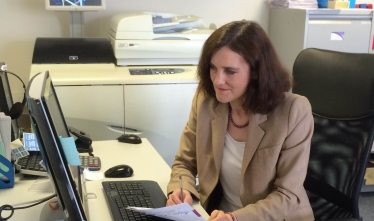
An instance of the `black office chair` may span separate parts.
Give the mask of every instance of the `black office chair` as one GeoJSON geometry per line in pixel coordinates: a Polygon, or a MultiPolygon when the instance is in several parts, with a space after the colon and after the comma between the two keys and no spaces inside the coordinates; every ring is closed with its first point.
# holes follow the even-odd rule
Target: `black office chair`
{"type": "Polygon", "coordinates": [[[304,185],[307,191],[314,213],[316,220],[360,220],[358,204],[359,195],[362,185],[367,163],[373,143],[374,129],[374,54],[361,54],[347,53],[315,49],[305,49],[297,56],[293,68],[293,74],[295,82],[293,92],[307,97],[311,103],[315,125],[312,140],[310,158],[307,175],[304,185]]]}

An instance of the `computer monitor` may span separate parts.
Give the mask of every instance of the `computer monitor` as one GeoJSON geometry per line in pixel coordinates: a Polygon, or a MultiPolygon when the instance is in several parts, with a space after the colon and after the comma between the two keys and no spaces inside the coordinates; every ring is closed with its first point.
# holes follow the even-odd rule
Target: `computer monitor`
{"type": "MultiPolygon", "coordinates": [[[[5,115],[9,116],[9,112],[13,104],[13,101],[7,73],[2,71],[0,73],[0,112],[4,112],[6,114],[5,115]]],[[[11,138],[12,142],[16,138],[18,138],[18,131],[19,129],[17,120],[15,119],[16,120],[12,120],[12,125],[11,130],[12,130],[11,134],[11,138]]]]}
{"type": "Polygon", "coordinates": [[[105,0],[45,0],[46,9],[48,10],[65,11],[90,11],[105,10],[105,0]]]}
{"type": "Polygon", "coordinates": [[[60,206],[63,211],[65,221],[80,221],[87,220],[86,214],[87,208],[87,201],[83,177],[80,166],[74,166],[68,165],[63,149],[60,138],[65,138],[70,136],[51,78],[48,71],[39,73],[31,79],[28,85],[26,94],[30,115],[32,127],[36,136],[42,156],[48,175],[58,199],[60,206]]]}

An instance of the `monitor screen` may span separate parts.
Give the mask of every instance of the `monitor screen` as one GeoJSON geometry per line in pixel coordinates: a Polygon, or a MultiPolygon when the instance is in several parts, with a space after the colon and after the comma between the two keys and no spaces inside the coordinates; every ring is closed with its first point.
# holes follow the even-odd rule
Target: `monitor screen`
{"type": "Polygon", "coordinates": [[[56,194],[64,215],[64,220],[69,221],[76,221],[87,220],[85,210],[87,210],[86,195],[80,166],[72,166],[67,164],[67,160],[64,154],[60,138],[65,138],[70,136],[58,99],[55,92],[53,84],[48,72],[43,72],[34,76],[30,81],[27,88],[27,102],[29,109],[32,126],[37,140],[48,175],[56,194]]]}
{"type": "Polygon", "coordinates": [[[105,8],[105,0],[45,0],[46,9],[48,10],[67,11],[91,11],[104,10],[105,8]]]}
{"type": "MultiPolygon", "coordinates": [[[[12,96],[10,87],[8,79],[8,75],[6,72],[0,71],[0,112],[4,112],[6,114],[5,115],[9,116],[9,112],[13,104],[12,96]]],[[[12,142],[16,138],[18,138],[18,129],[19,129],[17,120],[12,120],[12,125],[11,130],[12,130],[11,134],[11,138],[12,142]]]]}

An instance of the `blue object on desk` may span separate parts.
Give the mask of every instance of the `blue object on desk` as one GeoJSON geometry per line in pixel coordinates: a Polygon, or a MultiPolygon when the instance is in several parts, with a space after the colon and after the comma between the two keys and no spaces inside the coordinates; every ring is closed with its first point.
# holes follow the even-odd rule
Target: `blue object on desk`
{"type": "Polygon", "coordinates": [[[67,158],[67,163],[74,166],[80,166],[81,164],[81,162],[78,153],[75,143],[74,139],[73,137],[69,137],[65,138],[59,137],[64,153],[66,160],[67,158]]]}
{"type": "Polygon", "coordinates": [[[0,172],[4,177],[0,179],[0,189],[7,188],[12,188],[14,185],[14,171],[13,164],[6,158],[0,155],[0,163],[2,163],[8,170],[6,171],[2,169],[0,169],[0,172]],[[6,179],[3,178],[5,177],[6,179]]]}
{"type": "Polygon", "coordinates": [[[366,10],[367,6],[366,4],[365,4],[359,4],[359,8],[365,8],[366,10]]]}
{"type": "Polygon", "coordinates": [[[356,0],[350,0],[350,8],[355,8],[356,0]]]}
{"type": "Polygon", "coordinates": [[[24,147],[25,147],[27,151],[40,151],[36,138],[35,134],[31,133],[23,133],[24,138],[23,136],[24,147]]]}
{"type": "Polygon", "coordinates": [[[327,8],[328,6],[328,0],[317,0],[318,4],[318,8],[327,8]]]}

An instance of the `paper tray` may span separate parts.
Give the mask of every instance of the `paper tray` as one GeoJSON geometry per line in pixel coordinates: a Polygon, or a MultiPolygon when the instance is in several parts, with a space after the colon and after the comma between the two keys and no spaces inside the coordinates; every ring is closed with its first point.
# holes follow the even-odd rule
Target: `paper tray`
{"type": "Polygon", "coordinates": [[[9,170],[5,171],[0,168],[0,174],[1,174],[7,178],[7,180],[1,179],[0,180],[0,189],[7,188],[12,188],[14,185],[14,166],[11,162],[1,155],[0,156],[0,163],[1,163],[9,170]]]}

